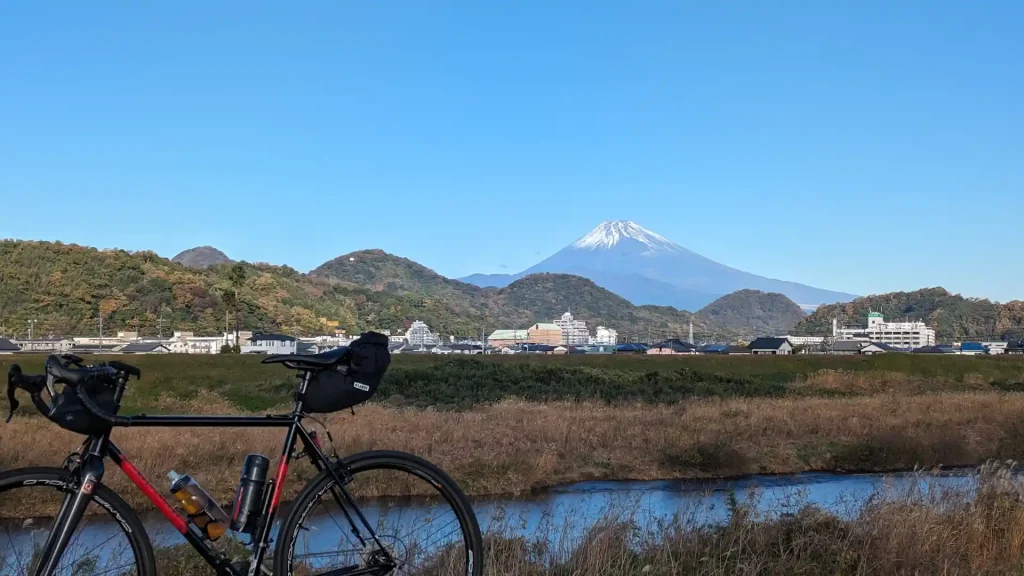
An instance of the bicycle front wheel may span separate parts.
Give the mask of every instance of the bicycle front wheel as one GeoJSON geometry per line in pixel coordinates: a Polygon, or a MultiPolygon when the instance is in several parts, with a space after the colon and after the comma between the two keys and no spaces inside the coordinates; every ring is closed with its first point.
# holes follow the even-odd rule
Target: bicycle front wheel
{"type": "MultiPolygon", "coordinates": [[[[55,574],[62,576],[136,575],[141,576],[156,576],[152,548],[142,524],[129,506],[107,487],[100,484],[95,487],[87,508],[60,560],[55,574]]],[[[0,576],[33,574],[42,560],[41,551],[53,527],[56,515],[66,494],[73,493],[77,488],[72,474],[65,470],[56,468],[26,468],[0,473],[0,576]]]]}
{"type": "Polygon", "coordinates": [[[375,574],[479,576],[483,573],[482,561],[483,545],[477,520],[467,499],[452,479],[437,467],[419,457],[399,452],[372,451],[342,459],[352,480],[340,490],[329,471],[323,471],[303,489],[279,531],[274,574],[375,574]]]}

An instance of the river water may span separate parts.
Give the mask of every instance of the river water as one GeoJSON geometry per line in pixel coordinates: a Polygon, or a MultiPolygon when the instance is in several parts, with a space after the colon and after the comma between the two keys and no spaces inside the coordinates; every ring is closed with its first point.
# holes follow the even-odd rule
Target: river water
{"type": "MultiPolygon", "coordinates": [[[[765,518],[796,512],[803,506],[814,505],[844,517],[854,515],[870,497],[914,492],[918,494],[947,489],[970,492],[978,478],[965,470],[939,474],[854,474],[808,473],[772,476],[754,476],[718,481],[590,481],[555,487],[526,495],[475,498],[474,508],[483,531],[507,535],[522,535],[532,538],[553,538],[574,540],[600,519],[611,517],[634,522],[641,526],[673,521],[692,526],[718,523],[728,519],[733,502],[745,503],[765,518]]],[[[185,541],[160,515],[148,513],[143,519],[154,547],[171,546],[185,541]]],[[[77,535],[87,541],[100,542],[114,534],[116,526],[110,522],[93,520],[85,527],[90,533],[77,535]]],[[[413,522],[436,513],[431,504],[412,502],[404,510],[405,517],[413,522]]],[[[332,538],[338,528],[326,520],[314,519],[313,524],[325,538],[332,538]]],[[[372,523],[378,512],[371,503],[362,509],[372,523]]]]}

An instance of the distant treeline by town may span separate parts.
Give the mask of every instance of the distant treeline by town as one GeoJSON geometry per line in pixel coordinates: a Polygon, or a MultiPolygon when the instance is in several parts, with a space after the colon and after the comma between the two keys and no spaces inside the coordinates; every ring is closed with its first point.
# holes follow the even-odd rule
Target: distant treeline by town
{"type": "MultiPolygon", "coordinates": [[[[708,356],[660,357],[620,355],[598,356],[482,356],[460,357],[396,355],[375,400],[389,405],[459,409],[514,398],[534,401],[593,400],[614,403],[644,403],[671,404],[697,398],[817,396],[853,396],[891,391],[910,394],[944,391],[1024,391],[1024,358],[887,354],[875,356],[780,356],[766,357],[708,356]]],[[[294,373],[275,365],[260,365],[261,356],[235,355],[148,355],[116,358],[140,366],[144,379],[130,386],[125,405],[125,411],[160,411],[161,396],[184,401],[206,392],[217,394],[241,410],[260,411],[288,404],[296,383],[294,373]]],[[[12,363],[19,363],[28,372],[42,372],[43,355],[0,356],[0,368],[5,374],[12,363]]],[[[89,357],[91,363],[104,357],[89,357]]]]}
{"type": "Polygon", "coordinates": [[[794,333],[801,334],[824,335],[830,333],[832,320],[836,319],[839,324],[864,324],[869,312],[881,312],[888,322],[911,321],[921,320],[936,331],[937,338],[944,342],[978,340],[1024,340],[1024,301],[1017,300],[1001,304],[986,299],[968,298],[939,287],[906,292],[895,292],[858,298],[851,302],[821,306],[794,327],[794,333]]]}

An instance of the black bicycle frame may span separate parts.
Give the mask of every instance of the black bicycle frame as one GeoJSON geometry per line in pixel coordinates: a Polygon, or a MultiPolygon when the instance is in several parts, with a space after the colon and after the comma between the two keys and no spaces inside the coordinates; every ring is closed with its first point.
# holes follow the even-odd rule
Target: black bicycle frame
{"type": "MultiPolygon", "coordinates": [[[[376,533],[354,502],[346,487],[350,478],[345,466],[333,466],[315,438],[303,426],[302,397],[312,375],[306,371],[296,392],[294,409],[290,415],[230,416],[140,415],[131,417],[131,427],[278,427],[288,429],[276,472],[265,495],[259,522],[253,536],[253,552],[249,562],[248,575],[253,576],[258,573],[268,549],[273,521],[279,505],[289,464],[298,438],[302,441],[303,451],[318,471],[328,470],[335,483],[331,493],[351,525],[353,533],[363,545],[372,540],[387,555],[390,564],[348,572],[347,575],[387,574],[394,567],[390,554],[381,544],[376,533]],[[360,533],[360,528],[349,512],[354,511],[367,536],[360,533]]],[[[79,475],[75,491],[66,494],[52,530],[42,551],[46,562],[37,567],[36,576],[51,576],[55,570],[62,554],[83,515],[91,493],[104,476],[104,460],[110,457],[217,573],[224,576],[243,576],[228,558],[209,545],[194,525],[187,522],[153,486],[110,439],[108,431],[88,438],[84,445],[80,465],[73,470],[79,475]]]]}

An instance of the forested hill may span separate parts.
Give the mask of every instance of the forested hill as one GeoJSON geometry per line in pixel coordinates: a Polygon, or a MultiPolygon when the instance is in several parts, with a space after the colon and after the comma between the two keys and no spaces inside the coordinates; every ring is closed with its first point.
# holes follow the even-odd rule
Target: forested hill
{"type": "Polygon", "coordinates": [[[214,265],[234,262],[228,256],[221,251],[211,246],[199,246],[181,252],[172,258],[171,261],[182,264],[188,267],[199,268],[203,268],[214,265]]]}
{"type": "Polygon", "coordinates": [[[452,286],[466,286],[466,292],[429,291],[414,285],[407,290],[379,290],[298,272],[288,267],[244,262],[191,269],[150,252],[103,250],[60,243],[0,240],[0,333],[25,335],[30,320],[36,320],[36,334],[61,336],[99,333],[99,317],[103,316],[104,332],[139,329],[144,335],[155,335],[159,323],[165,330],[191,330],[201,334],[215,334],[234,321],[228,318],[235,292],[238,296],[239,319],[243,329],[313,334],[325,331],[323,319],[336,320],[349,331],[406,327],[414,320],[423,320],[442,334],[471,335],[500,327],[524,327],[537,320],[550,320],[569,306],[590,323],[604,322],[625,333],[685,333],[691,315],[670,308],[636,307],[583,278],[557,274],[530,277],[501,290],[479,288],[452,281],[452,286]]]}
{"type": "Polygon", "coordinates": [[[803,334],[826,334],[830,331],[832,318],[837,318],[840,324],[865,324],[869,312],[881,312],[888,321],[896,321],[905,319],[922,320],[935,329],[939,340],[946,341],[999,338],[1016,339],[1024,337],[1024,302],[1018,300],[1002,304],[983,299],[967,298],[938,287],[918,290],[911,292],[895,292],[858,298],[848,303],[822,306],[796,326],[793,332],[803,334]]]}
{"type": "Polygon", "coordinates": [[[721,297],[699,311],[698,315],[704,322],[723,328],[742,330],[751,330],[759,334],[781,334],[791,329],[803,319],[805,314],[797,304],[781,293],[773,293],[744,289],[721,297]]]}

